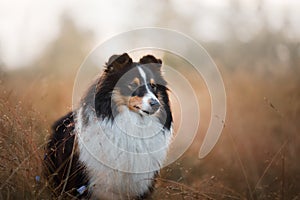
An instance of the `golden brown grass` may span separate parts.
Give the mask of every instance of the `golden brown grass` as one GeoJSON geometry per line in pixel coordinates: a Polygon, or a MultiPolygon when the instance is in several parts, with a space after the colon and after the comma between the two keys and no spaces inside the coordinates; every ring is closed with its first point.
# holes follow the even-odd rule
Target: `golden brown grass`
{"type": "Polygon", "coordinates": [[[29,199],[45,195],[40,193],[41,182],[34,181],[36,176],[41,176],[42,173],[41,168],[41,162],[43,154],[43,145],[45,140],[43,139],[48,133],[45,121],[30,105],[23,103],[20,99],[16,98],[12,91],[5,88],[1,84],[0,115],[0,128],[1,132],[0,139],[1,148],[0,152],[1,160],[0,176],[1,184],[0,183],[1,194],[0,199],[29,199]]]}
{"type": "MultiPolygon", "coordinates": [[[[55,94],[48,91],[55,91],[55,88],[62,88],[60,80],[54,84],[49,84],[51,77],[43,78],[23,77],[24,79],[18,79],[18,75],[13,75],[8,78],[4,76],[1,77],[0,94],[1,94],[0,103],[0,157],[1,161],[0,168],[0,199],[39,199],[44,198],[49,199],[50,197],[46,187],[46,181],[43,176],[42,167],[42,162],[44,155],[44,150],[49,134],[49,128],[53,120],[66,111],[68,102],[65,98],[69,97],[63,88],[55,94]],[[48,105],[55,105],[57,109],[53,110],[48,105]]],[[[69,83],[66,80],[65,84],[69,83]]]]}
{"type": "MultiPolygon", "coordinates": [[[[223,69],[228,101],[228,113],[223,133],[213,152],[202,161],[197,158],[199,148],[206,128],[209,116],[209,109],[205,108],[210,102],[200,103],[204,111],[204,116],[199,133],[193,144],[189,149],[179,160],[162,170],[161,175],[157,179],[156,187],[151,199],[291,199],[299,199],[300,163],[299,157],[300,147],[299,134],[300,126],[299,122],[300,112],[300,81],[296,76],[290,75],[275,76],[263,78],[254,73],[246,72],[230,72],[223,69]]],[[[55,119],[71,109],[72,82],[73,78],[60,77],[55,79],[51,74],[46,75],[22,77],[20,74],[1,76],[0,98],[0,199],[51,199],[42,171],[42,162],[44,154],[44,146],[47,140],[50,125],[55,119]],[[37,176],[41,177],[40,181],[35,180],[37,176]]]]}

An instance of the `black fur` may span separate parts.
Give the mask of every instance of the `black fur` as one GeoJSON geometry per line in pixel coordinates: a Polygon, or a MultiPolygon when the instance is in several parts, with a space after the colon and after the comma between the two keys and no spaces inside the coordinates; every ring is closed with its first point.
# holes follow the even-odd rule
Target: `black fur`
{"type": "Polygon", "coordinates": [[[76,145],[74,142],[75,137],[74,130],[75,126],[74,121],[74,114],[71,112],[53,124],[52,129],[53,133],[47,146],[47,149],[45,157],[45,163],[46,167],[45,172],[48,180],[49,180],[53,194],[57,197],[62,195],[62,197],[71,196],[80,198],[83,197],[87,197],[88,193],[86,190],[82,195],[78,193],[77,189],[84,185],[88,187],[88,180],[84,171],[84,165],[82,165],[78,159],[79,157],[76,151],[76,145]],[[68,176],[68,172],[70,165],[70,161],[72,160],[70,171],[68,176]],[[65,180],[67,182],[64,189],[65,180]]]}
{"type": "Polygon", "coordinates": [[[99,79],[98,83],[90,88],[88,94],[86,98],[83,102],[87,105],[87,101],[95,101],[88,105],[93,105],[98,117],[102,119],[107,118],[113,120],[113,116],[118,113],[117,107],[112,100],[111,95],[115,85],[118,81],[125,73],[138,65],[147,65],[143,68],[150,71],[157,80],[157,91],[163,98],[164,113],[162,111],[160,118],[162,123],[164,123],[164,127],[169,130],[173,119],[172,118],[169,100],[167,93],[168,89],[166,85],[167,83],[161,75],[160,69],[162,61],[158,59],[151,55],[143,56],[138,63],[133,62],[126,53],[118,57],[115,55],[110,58],[104,75],[105,79],[99,79]]]}
{"type": "MultiPolygon", "coordinates": [[[[76,146],[75,130],[76,116],[73,111],[60,119],[52,126],[52,134],[46,149],[45,162],[45,173],[51,185],[51,189],[56,197],[60,196],[64,198],[68,197],[85,198],[89,198],[90,193],[87,189],[82,195],[76,190],[85,185],[89,189],[88,175],[85,172],[85,166],[79,160],[79,153],[76,146]]],[[[159,117],[165,129],[170,130],[172,118],[166,83],[160,72],[161,64],[161,60],[157,59],[153,56],[149,55],[142,57],[138,63],[132,62],[132,60],[126,53],[120,56],[112,56],[108,61],[107,66],[102,75],[96,83],[90,87],[80,106],[83,107],[82,120],[83,125],[89,124],[88,113],[84,113],[93,110],[95,111],[100,121],[106,118],[113,120],[114,116],[118,111],[117,107],[112,100],[112,92],[116,84],[122,76],[129,70],[139,65],[146,65],[144,68],[151,71],[156,79],[157,83],[155,87],[155,93],[162,98],[162,103],[164,112],[161,112],[159,117]],[[87,105],[91,107],[91,109],[86,109],[87,105]]],[[[144,199],[151,191],[152,185],[149,189],[150,192],[138,196],[137,199],[144,199]]]]}

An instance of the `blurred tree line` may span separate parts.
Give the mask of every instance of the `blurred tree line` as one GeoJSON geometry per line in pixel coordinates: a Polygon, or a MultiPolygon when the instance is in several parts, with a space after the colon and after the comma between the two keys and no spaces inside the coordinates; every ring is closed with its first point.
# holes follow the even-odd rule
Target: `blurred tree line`
{"type": "MultiPolygon", "coordinates": [[[[198,5],[189,5],[191,9],[190,15],[177,10],[179,9],[172,1],[163,1],[155,12],[154,26],[176,29],[193,37],[206,49],[218,66],[231,72],[242,69],[256,73],[263,76],[267,76],[271,74],[299,74],[300,70],[300,44],[298,40],[288,38],[287,33],[290,29],[287,14],[283,14],[284,25],[280,30],[274,31],[270,30],[270,26],[265,13],[264,8],[263,1],[258,1],[254,12],[259,20],[261,24],[260,28],[257,33],[251,35],[251,27],[242,21],[238,22],[238,18],[243,15],[243,10],[240,5],[239,1],[232,0],[229,8],[227,17],[218,16],[219,23],[222,24],[223,31],[227,36],[225,40],[211,41],[205,41],[199,33],[206,28],[202,27],[195,28],[199,20],[201,20],[201,15],[195,15],[202,10],[198,5]],[[245,35],[250,34],[249,38],[245,41],[241,40],[240,31],[242,29],[245,35]]],[[[94,46],[95,39],[92,32],[79,29],[68,14],[64,14],[61,19],[61,29],[59,37],[48,46],[42,55],[33,63],[29,66],[18,70],[14,72],[29,76],[33,74],[52,74],[56,76],[65,75],[74,76],[77,69],[89,52],[94,46]]],[[[140,2],[132,9],[143,10],[144,3],[140,2]]],[[[6,67],[0,61],[0,69],[6,67]]]]}
{"type": "MultiPolygon", "coordinates": [[[[197,21],[201,20],[202,14],[195,15],[200,12],[205,12],[205,8],[201,8],[197,5],[188,5],[192,8],[190,14],[182,15],[174,5],[169,1],[164,1],[163,8],[159,10],[157,25],[163,27],[167,24],[171,24],[180,30],[184,27],[185,32],[196,39],[206,49],[218,66],[232,72],[240,69],[253,72],[264,77],[270,75],[300,74],[300,43],[299,38],[293,38],[289,37],[292,29],[288,11],[283,9],[281,14],[282,20],[282,24],[280,30],[273,30],[266,12],[266,5],[263,0],[257,1],[251,15],[247,16],[248,13],[243,8],[240,1],[231,0],[229,4],[229,8],[226,15],[216,14],[217,20],[222,26],[222,32],[218,33],[220,38],[222,38],[221,34],[226,34],[226,38],[222,40],[212,41],[207,41],[202,38],[200,32],[205,30],[206,26],[195,28],[197,21]],[[250,18],[252,17],[260,23],[259,28],[249,24],[254,20],[250,18]],[[251,29],[256,29],[255,31],[251,29]]],[[[202,15],[205,16],[207,12],[202,15]]]]}
{"type": "MultiPolygon", "coordinates": [[[[22,74],[22,78],[42,77],[49,76],[53,76],[58,79],[66,76],[71,79],[75,77],[77,70],[84,59],[86,57],[92,46],[91,44],[93,40],[93,34],[89,31],[84,31],[78,28],[73,21],[67,14],[63,14],[61,18],[60,27],[61,25],[59,36],[51,43],[47,46],[41,56],[28,66],[8,72],[15,78],[22,74]]],[[[5,64],[0,63],[0,69],[2,64],[2,68],[6,68],[5,64]]]]}

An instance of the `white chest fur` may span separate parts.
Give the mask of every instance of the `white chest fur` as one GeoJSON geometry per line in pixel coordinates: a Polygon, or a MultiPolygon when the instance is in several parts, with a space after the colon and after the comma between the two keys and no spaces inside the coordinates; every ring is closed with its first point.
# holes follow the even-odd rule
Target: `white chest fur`
{"type": "Polygon", "coordinates": [[[79,152],[79,160],[85,164],[90,180],[90,186],[92,190],[92,197],[111,199],[124,199],[142,194],[148,191],[149,186],[151,186],[155,173],[160,169],[166,157],[170,140],[172,135],[170,131],[163,129],[163,126],[155,116],[141,116],[128,110],[125,106],[122,113],[115,116],[113,123],[109,120],[99,121],[94,112],[90,111],[89,119],[87,125],[82,125],[82,110],[80,109],[77,114],[76,126],[79,152]]]}

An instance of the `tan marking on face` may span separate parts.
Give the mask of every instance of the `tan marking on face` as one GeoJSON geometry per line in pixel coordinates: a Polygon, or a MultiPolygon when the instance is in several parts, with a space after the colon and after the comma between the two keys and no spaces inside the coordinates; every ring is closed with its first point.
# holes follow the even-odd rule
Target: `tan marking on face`
{"type": "Polygon", "coordinates": [[[131,85],[130,83],[128,87],[132,90],[137,89],[135,88],[139,87],[140,83],[140,79],[136,77],[135,77],[131,83],[131,85]]]}
{"type": "Polygon", "coordinates": [[[153,80],[151,77],[150,82],[150,84],[155,84],[154,78],[153,80]]]}
{"type": "Polygon", "coordinates": [[[142,97],[134,96],[132,97],[130,97],[129,100],[128,104],[128,108],[133,111],[137,111],[141,109],[143,100],[142,101],[142,97]]]}
{"type": "Polygon", "coordinates": [[[121,109],[122,104],[123,105],[127,105],[128,100],[129,101],[128,97],[121,95],[120,91],[117,89],[116,89],[113,91],[112,98],[115,103],[117,107],[119,112],[123,111],[121,109]]]}
{"type": "Polygon", "coordinates": [[[140,79],[136,77],[135,77],[133,81],[133,83],[138,84],[136,85],[140,85],[140,79]]]}

